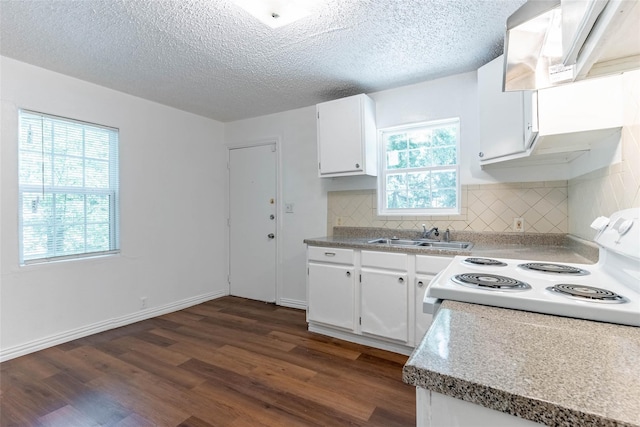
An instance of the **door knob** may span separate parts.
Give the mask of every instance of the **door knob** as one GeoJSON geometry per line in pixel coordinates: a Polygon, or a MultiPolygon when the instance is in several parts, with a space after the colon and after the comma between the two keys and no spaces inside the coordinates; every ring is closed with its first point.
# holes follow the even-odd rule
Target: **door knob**
{"type": "Polygon", "coordinates": [[[270,233],[266,236],[270,239],[274,239],[275,237],[274,233],[270,233]]]}

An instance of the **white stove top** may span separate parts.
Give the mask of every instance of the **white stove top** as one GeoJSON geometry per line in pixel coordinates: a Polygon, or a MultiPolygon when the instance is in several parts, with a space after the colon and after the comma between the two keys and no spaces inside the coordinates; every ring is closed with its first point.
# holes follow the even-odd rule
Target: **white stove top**
{"type": "Polygon", "coordinates": [[[430,284],[426,298],[445,299],[571,317],[635,326],[640,326],[640,209],[631,209],[614,214],[609,222],[600,220],[600,231],[595,240],[600,246],[600,261],[596,264],[558,263],[550,260],[545,263],[581,269],[580,273],[550,273],[525,269],[520,266],[532,261],[517,259],[493,259],[505,265],[475,265],[464,262],[469,256],[457,256],[430,284]],[[571,284],[588,293],[593,287],[623,296],[622,301],[601,301],[571,297],[548,289],[557,284],[571,284]],[[469,275],[478,274],[489,281],[486,285],[475,287],[461,284],[458,275],[462,274],[469,275]],[[494,289],[494,282],[500,281],[502,277],[522,282],[528,285],[514,290],[494,289]],[[631,219],[632,224],[624,222],[631,219]]]}
{"type": "Polygon", "coordinates": [[[457,256],[447,268],[434,279],[428,290],[428,297],[452,300],[571,317],[637,326],[640,326],[640,293],[619,283],[595,265],[554,263],[576,267],[591,272],[587,275],[569,276],[525,270],[517,266],[528,262],[527,260],[507,259],[498,259],[508,265],[502,267],[488,266],[470,266],[463,262],[468,256],[457,256]],[[516,279],[531,285],[530,289],[511,291],[476,289],[461,285],[451,280],[456,274],[473,273],[497,275],[516,279]],[[579,300],[548,290],[548,287],[562,283],[588,286],[605,289],[623,296],[627,301],[620,303],[579,300]]]}

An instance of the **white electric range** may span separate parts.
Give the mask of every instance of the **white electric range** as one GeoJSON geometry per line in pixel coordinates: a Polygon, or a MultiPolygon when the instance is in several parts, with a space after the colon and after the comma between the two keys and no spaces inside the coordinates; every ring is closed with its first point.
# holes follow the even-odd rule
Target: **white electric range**
{"type": "Polygon", "coordinates": [[[640,326],[640,207],[616,212],[610,218],[600,217],[591,226],[599,231],[594,240],[599,245],[599,261],[595,264],[560,263],[552,260],[543,262],[514,259],[497,259],[462,256],[456,256],[449,266],[434,278],[430,284],[424,302],[425,312],[435,312],[441,300],[451,300],[611,323],[635,326],[640,326]]]}

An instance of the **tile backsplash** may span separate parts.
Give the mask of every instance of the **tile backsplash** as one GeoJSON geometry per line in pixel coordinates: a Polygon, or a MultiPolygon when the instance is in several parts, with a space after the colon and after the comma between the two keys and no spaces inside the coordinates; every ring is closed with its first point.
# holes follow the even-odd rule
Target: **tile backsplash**
{"type": "Polygon", "coordinates": [[[447,228],[457,231],[479,231],[512,232],[515,218],[524,218],[524,231],[528,233],[568,233],[568,181],[548,181],[546,182],[533,182],[475,185],[462,186],[461,203],[461,214],[445,216],[377,216],[376,190],[360,190],[328,192],[327,234],[331,235],[335,226],[374,227],[406,229],[421,229],[424,222],[429,227],[436,226],[443,230],[447,228]]]}

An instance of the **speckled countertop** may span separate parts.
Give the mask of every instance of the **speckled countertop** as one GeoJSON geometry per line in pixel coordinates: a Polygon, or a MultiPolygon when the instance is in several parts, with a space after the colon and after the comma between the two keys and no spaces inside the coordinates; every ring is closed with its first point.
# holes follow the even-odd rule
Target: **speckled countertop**
{"type": "Polygon", "coordinates": [[[431,327],[404,367],[403,379],[406,383],[551,426],[640,426],[640,328],[505,309],[451,301],[444,301],[431,327]]]}
{"type": "Polygon", "coordinates": [[[403,247],[386,244],[372,244],[367,242],[373,239],[397,237],[403,239],[412,239],[420,237],[420,232],[415,230],[395,230],[379,228],[344,227],[334,227],[334,236],[310,238],[304,240],[308,245],[317,246],[374,250],[380,251],[452,256],[461,255],[469,255],[481,257],[489,257],[519,259],[524,259],[534,261],[547,261],[552,260],[560,262],[590,264],[598,261],[598,250],[595,244],[563,234],[490,233],[468,232],[451,232],[451,240],[460,241],[468,241],[474,244],[470,250],[435,249],[422,247],[403,247]]]}

